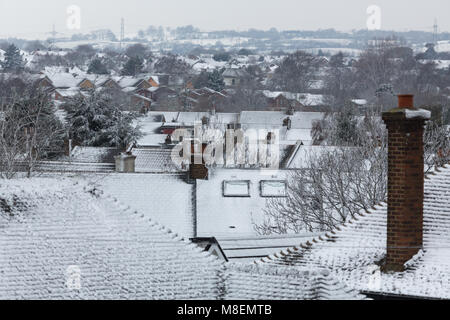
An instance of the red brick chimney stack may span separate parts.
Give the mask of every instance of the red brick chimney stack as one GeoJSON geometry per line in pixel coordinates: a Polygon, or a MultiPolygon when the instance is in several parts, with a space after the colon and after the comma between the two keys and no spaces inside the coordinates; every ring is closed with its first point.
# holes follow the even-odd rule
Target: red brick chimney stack
{"type": "Polygon", "coordinates": [[[205,161],[203,157],[204,152],[207,147],[207,144],[200,144],[199,142],[197,148],[194,141],[191,144],[191,161],[189,167],[189,178],[192,180],[208,180],[208,169],[206,166],[205,161]]]}
{"type": "Polygon", "coordinates": [[[424,173],[423,136],[425,122],[430,119],[431,112],[414,108],[413,95],[398,95],[399,107],[386,112],[382,116],[388,130],[388,143],[389,151],[388,162],[389,166],[388,173],[388,206],[387,229],[387,251],[386,262],[383,268],[385,272],[392,271],[403,271],[405,263],[418,253],[423,245],[423,210],[424,188],[424,173]]]}

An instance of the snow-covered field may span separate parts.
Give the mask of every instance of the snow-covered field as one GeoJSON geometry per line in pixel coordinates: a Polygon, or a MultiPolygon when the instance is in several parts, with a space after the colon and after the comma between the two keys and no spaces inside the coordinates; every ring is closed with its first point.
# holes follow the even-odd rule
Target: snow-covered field
{"type": "Polygon", "coordinates": [[[450,41],[439,41],[437,46],[435,48],[436,51],[439,52],[450,52],[450,41]]]}

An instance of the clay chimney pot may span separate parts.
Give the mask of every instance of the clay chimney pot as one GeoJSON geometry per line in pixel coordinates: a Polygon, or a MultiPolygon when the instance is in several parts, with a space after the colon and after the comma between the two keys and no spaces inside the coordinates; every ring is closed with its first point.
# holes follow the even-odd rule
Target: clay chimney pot
{"type": "Polygon", "coordinates": [[[398,98],[398,107],[401,109],[414,109],[414,95],[409,95],[399,95],[398,98]]]}

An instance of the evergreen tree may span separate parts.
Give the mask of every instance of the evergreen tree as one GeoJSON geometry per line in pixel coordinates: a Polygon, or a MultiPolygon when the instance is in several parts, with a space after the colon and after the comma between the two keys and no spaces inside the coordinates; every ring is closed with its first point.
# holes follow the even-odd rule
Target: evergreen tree
{"type": "Polygon", "coordinates": [[[214,72],[209,73],[208,78],[208,82],[207,87],[208,87],[216,91],[221,91],[224,89],[225,85],[225,83],[221,73],[217,70],[212,71],[214,72]]]}
{"type": "Polygon", "coordinates": [[[85,146],[106,147],[116,147],[124,149],[131,143],[136,141],[141,135],[140,130],[132,126],[133,115],[128,113],[123,113],[120,109],[118,103],[112,99],[110,94],[102,93],[93,93],[87,97],[80,95],[73,98],[66,104],[65,108],[67,112],[67,119],[69,126],[69,134],[72,139],[85,146]]]}
{"type": "Polygon", "coordinates": [[[221,91],[224,89],[225,85],[224,80],[221,73],[217,70],[215,70],[211,72],[203,71],[195,78],[193,83],[195,88],[199,89],[205,87],[207,87],[216,91],[221,91]]]}
{"type": "Polygon", "coordinates": [[[104,75],[109,74],[109,73],[106,67],[102,62],[100,59],[96,58],[97,59],[92,60],[88,68],[88,74],[99,74],[104,75]]]}
{"type": "Polygon", "coordinates": [[[0,63],[2,67],[4,72],[17,72],[23,70],[24,66],[24,62],[21,53],[20,55],[20,50],[13,44],[11,44],[7,49],[5,53],[4,61],[0,63]]]}
{"type": "Polygon", "coordinates": [[[213,55],[213,59],[216,61],[222,62],[226,62],[230,60],[231,58],[231,54],[227,52],[219,52],[213,55]]]}
{"type": "Polygon", "coordinates": [[[340,50],[340,52],[330,57],[329,65],[333,68],[339,68],[344,67],[344,55],[340,50]]]}
{"type": "Polygon", "coordinates": [[[138,57],[131,57],[124,66],[121,73],[125,76],[134,76],[142,72],[142,71],[144,67],[144,62],[142,58],[138,57]]]}
{"type": "Polygon", "coordinates": [[[355,114],[351,107],[352,106],[345,106],[342,111],[337,113],[336,118],[336,139],[339,145],[345,145],[350,146],[355,145],[359,143],[358,138],[359,138],[358,133],[358,122],[355,114]]]}

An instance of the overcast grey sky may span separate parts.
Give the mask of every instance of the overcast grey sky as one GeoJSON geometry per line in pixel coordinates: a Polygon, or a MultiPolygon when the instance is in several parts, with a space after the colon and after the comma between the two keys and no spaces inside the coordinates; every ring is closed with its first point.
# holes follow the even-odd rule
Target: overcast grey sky
{"type": "Polygon", "coordinates": [[[436,17],[441,31],[450,31],[450,0],[444,0],[306,0],[140,0],[14,0],[0,0],[0,36],[11,35],[23,36],[38,35],[44,36],[55,23],[57,31],[68,34],[74,33],[66,28],[66,8],[70,5],[78,5],[81,9],[81,33],[100,28],[109,28],[118,33],[120,29],[120,18],[124,16],[126,24],[126,32],[134,32],[149,25],[160,25],[172,27],[191,24],[205,30],[232,29],[244,30],[250,28],[268,29],[274,26],[280,30],[293,29],[317,29],[333,28],[344,31],[365,28],[368,16],[365,11],[370,4],[378,5],[382,11],[382,29],[395,30],[425,30],[432,31],[433,22],[436,17]]]}

